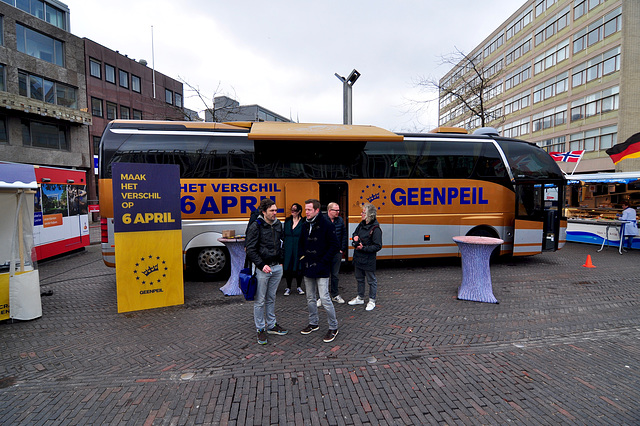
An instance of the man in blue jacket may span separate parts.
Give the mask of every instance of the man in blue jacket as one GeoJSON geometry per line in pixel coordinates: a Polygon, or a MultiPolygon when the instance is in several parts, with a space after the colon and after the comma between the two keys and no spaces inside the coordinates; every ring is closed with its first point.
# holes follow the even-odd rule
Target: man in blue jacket
{"type": "Polygon", "coordinates": [[[306,220],[303,226],[299,243],[299,250],[306,289],[307,301],[309,313],[309,325],[300,332],[305,335],[319,329],[318,307],[316,298],[316,294],[318,294],[327,313],[329,329],[324,337],[323,341],[328,343],[333,341],[338,333],[338,323],[329,291],[329,281],[331,273],[332,261],[335,255],[339,250],[339,245],[335,233],[335,227],[320,211],[321,203],[316,199],[310,199],[305,201],[306,220]]]}

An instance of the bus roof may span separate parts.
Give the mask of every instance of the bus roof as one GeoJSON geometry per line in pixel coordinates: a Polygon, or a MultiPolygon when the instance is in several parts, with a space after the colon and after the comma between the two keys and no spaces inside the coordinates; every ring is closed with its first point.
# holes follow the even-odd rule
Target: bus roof
{"type": "Polygon", "coordinates": [[[247,126],[240,123],[201,122],[193,121],[171,121],[149,120],[114,120],[110,123],[113,127],[128,128],[144,128],[146,127],[161,130],[169,130],[174,129],[179,126],[185,129],[196,130],[242,130],[246,131],[247,126]]]}
{"type": "Polygon", "coordinates": [[[252,126],[248,138],[254,140],[315,140],[319,141],[330,140],[357,141],[403,141],[403,136],[383,129],[378,127],[366,125],[352,125],[330,124],[277,122],[255,122],[252,126]]]}

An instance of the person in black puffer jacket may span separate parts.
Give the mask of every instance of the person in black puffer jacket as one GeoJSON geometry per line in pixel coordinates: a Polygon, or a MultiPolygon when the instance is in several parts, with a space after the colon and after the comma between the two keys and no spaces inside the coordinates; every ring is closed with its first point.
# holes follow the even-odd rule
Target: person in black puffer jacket
{"type": "Polygon", "coordinates": [[[261,201],[260,206],[261,215],[248,226],[245,246],[247,258],[256,266],[255,274],[257,279],[257,288],[254,303],[254,320],[258,335],[258,344],[267,344],[267,334],[284,335],[288,332],[276,323],[275,306],[276,292],[283,274],[283,249],[282,245],[283,231],[282,223],[277,219],[277,207],[271,199],[266,198],[261,201]]]}
{"type": "Polygon", "coordinates": [[[376,217],[376,208],[373,204],[365,203],[361,213],[362,221],[356,228],[352,236],[354,251],[353,259],[354,273],[357,281],[358,293],[357,297],[348,302],[349,305],[357,305],[364,304],[365,280],[369,283],[369,300],[366,307],[367,312],[375,308],[377,293],[377,281],[375,273],[376,267],[376,253],[382,249],[382,231],[376,217]]]}

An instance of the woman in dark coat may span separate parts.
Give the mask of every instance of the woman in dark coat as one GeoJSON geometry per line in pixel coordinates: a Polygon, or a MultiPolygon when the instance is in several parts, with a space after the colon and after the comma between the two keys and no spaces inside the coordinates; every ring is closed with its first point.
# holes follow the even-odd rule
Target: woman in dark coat
{"type": "Polygon", "coordinates": [[[358,296],[347,303],[350,305],[357,305],[364,304],[365,286],[365,278],[369,285],[369,300],[366,307],[367,311],[373,310],[376,304],[377,290],[377,280],[375,272],[376,268],[376,253],[382,249],[382,231],[376,217],[376,207],[368,203],[363,206],[361,215],[362,220],[355,230],[352,236],[354,249],[353,261],[354,273],[357,283],[358,296]]]}
{"type": "Polygon", "coordinates": [[[283,266],[285,279],[287,284],[284,294],[286,296],[290,295],[292,282],[294,277],[296,278],[298,294],[306,294],[301,287],[302,279],[302,275],[301,266],[299,260],[298,250],[299,240],[302,228],[301,217],[302,206],[295,202],[291,207],[291,215],[284,221],[284,262],[283,266]]]}

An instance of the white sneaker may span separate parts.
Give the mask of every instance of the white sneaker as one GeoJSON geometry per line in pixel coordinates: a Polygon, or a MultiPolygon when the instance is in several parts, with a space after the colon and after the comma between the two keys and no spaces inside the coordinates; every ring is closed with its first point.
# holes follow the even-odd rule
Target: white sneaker
{"type": "Polygon", "coordinates": [[[302,295],[306,294],[305,293],[301,287],[298,287],[297,290],[298,294],[302,295]]]}
{"type": "Polygon", "coordinates": [[[364,299],[358,296],[347,303],[350,305],[359,305],[364,304],[364,299]]]}
{"type": "Polygon", "coordinates": [[[290,290],[288,287],[286,290],[285,288],[284,295],[285,296],[289,296],[290,294],[290,290]]]}
{"type": "Polygon", "coordinates": [[[338,295],[334,297],[333,296],[332,300],[337,303],[342,304],[346,303],[345,302],[345,300],[339,295],[338,295]]]}
{"type": "Polygon", "coordinates": [[[321,307],[322,306],[322,302],[321,299],[317,299],[317,307],[321,307]]]}
{"type": "Polygon", "coordinates": [[[365,309],[366,311],[370,311],[374,309],[376,305],[375,303],[375,299],[369,299],[369,300],[365,309]]]}

